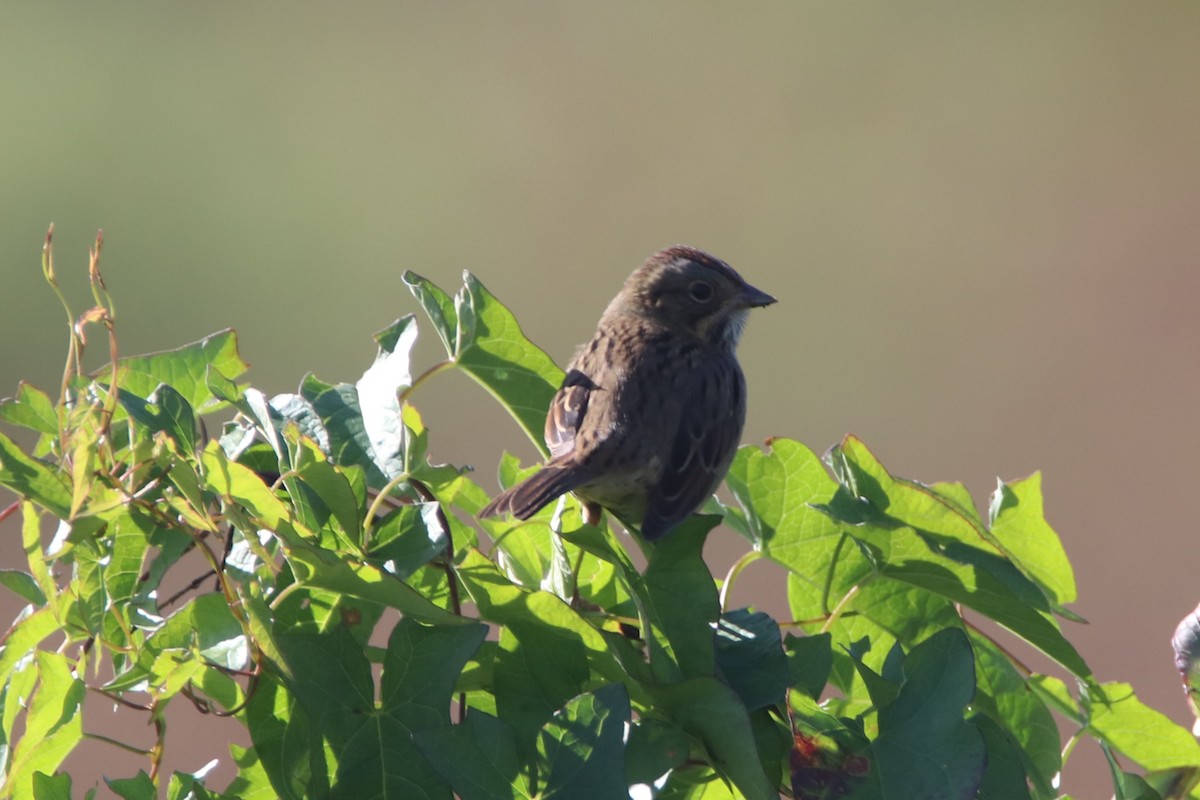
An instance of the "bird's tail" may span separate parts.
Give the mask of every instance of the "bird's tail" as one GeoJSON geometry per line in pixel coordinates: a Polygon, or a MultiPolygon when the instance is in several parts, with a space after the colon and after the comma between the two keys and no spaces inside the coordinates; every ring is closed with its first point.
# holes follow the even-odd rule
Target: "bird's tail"
{"type": "Polygon", "coordinates": [[[559,496],[573,490],[587,480],[579,469],[550,464],[546,466],[525,481],[496,496],[487,506],[478,513],[478,517],[488,517],[498,515],[506,512],[521,520],[527,519],[543,507],[559,496]]]}

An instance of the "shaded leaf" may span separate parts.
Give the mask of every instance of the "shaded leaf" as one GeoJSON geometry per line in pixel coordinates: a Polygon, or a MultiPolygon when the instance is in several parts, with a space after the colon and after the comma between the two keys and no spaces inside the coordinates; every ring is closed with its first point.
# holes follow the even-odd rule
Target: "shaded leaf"
{"type": "Polygon", "coordinates": [[[776,799],[777,793],[768,780],[760,763],[747,710],[734,692],[714,678],[699,677],[673,684],[646,687],[660,707],[686,732],[703,744],[713,768],[732,783],[750,800],[776,799]]]}
{"type": "Polygon", "coordinates": [[[447,781],[462,800],[509,800],[534,797],[525,777],[521,772],[512,730],[502,720],[473,708],[462,724],[428,729],[413,732],[413,739],[422,753],[447,781]]]}
{"type": "Polygon", "coordinates": [[[629,785],[642,784],[652,784],[669,771],[683,764],[689,755],[689,743],[686,735],[679,726],[650,718],[640,718],[631,727],[625,754],[626,766],[626,781],[629,785]]]}
{"type": "Polygon", "coordinates": [[[828,682],[833,660],[831,644],[832,638],[828,632],[802,637],[798,637],[791,634],[787,635],[784,644],[788,670],[789,685],[815,699],[819,698],[828,682]]]}
{"type": "Polygon", "coordinates": [[[544,727],[539,738],[538,748],[542,758],[543,785],[538,796],[547,800],[558,798],[573,800],[609,800],[625,794],[625,756],[623,739],[631,714],[629,697],[621,684],[610,684],[590,693],[574,698],[544,727]]]}
{"type": "Polygon", "coordinates": [[[693,515],[655,545],[643,577],[645,589],[644,609],[650,629],[645,635],[654,637],[654,644],[660,648],[651,651],[651,666],[660,681],[713,674],[715,663],[714,625],[720,614],[718,595],[715,583],[703,559],[702,549],[707,535],[720,522],[719,518],[693,515]]]}
{"type": "Polygon", "coordinates": [[[36,772],[33,777],[32,788],[34,800],[71,800],[72,781],[70,775],[65,773],[57,773],[51,776],[41,772],[36,772]]]}
{"type": "Polygon", "coordinates": [[[974,661],[968,640],[960,630],[949,629],[935,635],[910,651],[903,661],[905,681],[895,702],[879,709],[879,737],[871,744],[875,761],[870,770],[882,784],[884,797],[913,797],[974,798],[981,783],[985,765],[984,743],[978,729],[966,722],[962,714],[974,695],[974,661]]]}
{"type": "Polygon", "coordinates": [[[780,704],[784,701],[789,682],[788,661],[783,649],[779,625],[765,612],[752,612],[747,609],[737,609],[722,614],[716,629],[716,662],[721,674],[742,700],[749,711],[780,704]]]}

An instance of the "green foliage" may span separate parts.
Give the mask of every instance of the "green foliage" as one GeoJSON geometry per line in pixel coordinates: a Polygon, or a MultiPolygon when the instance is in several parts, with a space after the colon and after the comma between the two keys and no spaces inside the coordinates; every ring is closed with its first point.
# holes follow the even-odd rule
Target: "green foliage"
{"type": "MultiPolygon", "coordinates": [[[[421,384],[443,370],[461,369],[483,386],[539,445],[542,416],[562,374],[473,275],[454,298],[411,272],[404,277],[446,350],[446,358],[413,376],[417,320],[408,315],[377,336],[378,357],[357,382],[330,384],[308,375],[295,393],[270,398],[240,381],[246,369],[229,330],[178,349],[120,360],[93,375],[81,369],[86,325],[104,325],[115,353],[113,309],[99,279],[97,250],[91,266],[98,306],[80,316],[59,400],[23,383],[0,407],[0,419],[23,433],[0,437],[0,483],[18,497],[2,514],[20,514],[27,565],[0,571],[0,583],[26,604],[0,646],[0,797],[69,798],[75,789],[60,765],[75,748],[113,746],[84,732],[115,699],[150,722],[159,735],[138,775],[107,777],[107,789],[120,797],[571,798],[688,798],[1050,798],[1077,742],[1094,739],[1110,760],[1116,797],[1195,797],[1200,751],[1193,736],[1140,703],[1126,684],[1099,684],[1061,629],[1077,590],[1062,544],[1043,516],[1040,476],[998,485],[985,518],[960,484],[927,485],[891,475],[860,440],[849,436],[821,459],[794,439],[740,449],[726,481],[737,505],[713,504],[657,544],[644,543],[613,525],[585,526],[572,499],[525,522],[474,519],[488,497],[464,469],[430,463],[428,438],[416,405],[421,384]],[[209,786],[203,775],[162,774],[163,752],[190,745],[161,722],[173,702],[219,712],[248,731],[253,748],[230,750],[238,776],[225,788],[209,786]],[[783,569],[790,619],[725,604],[745,565],[766,558],[783,569]],[[714,579],[702,556],[705,540],[723,521],[752,545],[723,581],[714,579]],[[1014,637],[1045,655],[1058,674],[1035,674],[1009,653],[1014,637]],[[1056,720],[1074,731],[1064,751],[1056,720]]],[[[499,470],[506,485],[524,473],[508,455],[499,470]]]]}

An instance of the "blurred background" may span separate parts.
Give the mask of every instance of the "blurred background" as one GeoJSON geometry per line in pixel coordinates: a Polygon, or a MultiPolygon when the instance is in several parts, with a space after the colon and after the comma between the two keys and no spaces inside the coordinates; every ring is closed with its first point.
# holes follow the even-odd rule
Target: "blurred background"
{"type": "MultiPolygon", "coordinates": [[[[1200,265],[1200,4],[893,2],[751,5],[718,3],[600,4],[385,3],[13,4],[4,9],[0,40],[0,396],[26,379],[54,394],[66,346],[63,314],[38,268],[43,235],[53,220],[60,280],[80,311],[87,306],[86,251],[98,228],[105,229],[104,274],[116,300],[123,352],[169,348],[234,326],[255,385],[271,393],[292,390],[306,372],[353,382],[375,355],[371,333],[418,307],[399,280],[411,268],[453,291],[468,268],[513,309],[528,335],[564,364],[630,271],[660,246],[681,241],[713,251],[781,302],[754,314],[740,349],[751,392],[746,442],[791,435],[821,452],[848,432],[859,434],[894,473],[923,480],[963,480],[984,505],[996,482],[1043,470],[1047,512],[1076,567],[1086,625],[1066,630],[1102,680],[1131,680],[1143,700],[1190,726],[1168,642],[1175,623],[1200,600],[1193,554],[1197,432],[1200,265]]],[[[475,465],[489,489],[502,450],[535,457],[513,422],[465,377],[448,373],[413,398],[431,427],[434,459],[475,465]]],[[[130,776],[144,763],[100,744],[68,764],[80,789],[99,775],[130,776]]],[[[783,573],[758,564],[741,580],[738,601],[786,615],[783,573]]],[[[1107,771],[1090,743],[1071,756],[1065,786],[1080,797],[1109,796],[1107,771]]],[[[187,712],[175,724],[212,746],[174,755],[169,768],[190,771],[225,751],[229,727],[205,727],[187,712]]],[[[735,534],[719,531],[710,556],[717,570],[745,548],[735,534]]],[[[17,526],[0,528],[4,566],[21,563],[17,526]]],[[[441,348],[430,335],[419,346],[420,364],[433,364],[441,348]]],[[[152,733],[140,719],[128,737],[148,746],[152,733]]]]}

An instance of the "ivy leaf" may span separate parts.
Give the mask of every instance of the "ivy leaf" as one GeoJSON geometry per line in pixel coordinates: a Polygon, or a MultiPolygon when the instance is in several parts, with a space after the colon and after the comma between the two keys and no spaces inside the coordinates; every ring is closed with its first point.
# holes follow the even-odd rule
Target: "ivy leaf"
{"type": "Polygon", "coordinates": [[[447,781],[462,800],[529,800],[534,796],[520,767],[512,730],[506,723],[483,711],[472,708],[461,725],[450,725],[413,732],[413,740],[422,753],[447,781]]]}
{"type": "Polygon", "coordinates": [[[544,456],[547,452],[542,436],[545,417],[551,399],[563,381],[563,373],[546,353],[527,339],[511,312],[469,272],[464,272],[464,285],[455,298],[453,315],[449,311],[445,294],[416,273],[406,272],[403,279],[426,310],[444,342],[455,364],[492,394],[515,419],[544,456]],[[448,329],[452,318],[455,323],[455,334],[451,336],[448,329]]]}
{"type": "Polygon", "coordinates": [[[453,299],[435,284],[411,271],[406,271],[402,276],[402,280],[416,298],[426,313],[445,348],[448,357],[454,358],[459,351],[457,326],[458,322],[453,299]]]}
{"type": "Polygon", "coordinates": [[[38,772],[50,775],[56,770],[82,739],[82,705],[86,691],[84,683],[72,674],[71,666],[64,655],[39,650],[36,654],[38,686],[28,705],[24,734],[12,749],[11,760],[6,776],[6,789],[10,789],[14,796],[31,796],[34,774],[38,772]]]}
{"type": "Polygon", "coordinates": [[[605,800],[626,795],[624,735],[631,718],[630,701],[623,685],[612,684],[573,699],[542,729],[538,744],[544,783],[538,798],[572,800],[605,800]]]}
{"type": "Polygon", "coordinates": [[[652,784],[668,772],[682,765],[688,757],[690,748],[687,736],[678,725],[643,717],[632,724],[625,750],[626,768],[626,782],[631,786],[638,784],[652,784]]]}
{"type": "Polygon", "coordinates": [[[1098,689],[1084,687],[1081,699],[1088,718],[1088,731],[1148,771],[1200,766],[1200,745],[1190,733],[1159,712],[1142,704],[1128,683],[1108,682],[1100,685],[1098,689]]]}
{"type": "Polygon", "coordinates": [[[124,800],[155,800],[157,791],[153,781],[145,771],[139,770],[138,775],[132,778],[116,779],[105,778],[105,782],[112,791],[124,800]]]}
{"type": "Polygon", "coordinates": [[[48,436],[56,436],[58,432],[58,415],[54,404],[46,394],[24,381],[20,381],[15,397],[0,400],[0,420],[24,427],[48,436]]]}
{"type": "Polygon", "coordinates": [[[879,710],[879,737],[871,744],[875,762],[871,768],[875,780],[881,782],[884,797],[940,797],[967,800],[976,796],[985,768],[985,747],[979,730],[964,720],[964,710],[973,697],[975,668],[971,648],[965,634],[955,629],[947,629],[931,637],[908,653],[903,662],[905,681],[895,701],[879,710]]]}
{"type": "Polygon", "coordinates": [[[990,510],[991,531],[1003,548],[1026,573],[1059,605],[1076,601],[1077,593],[1073,572],[1059,537],[1044,518],[1040,473],[1035,473],[1028,478],[1010,483],[999,482],[991,501],[990,510]]]}
{"type": "Polygon", "coordinates": [[[62,519],[70,518],[72,504],[72,490],[63,473],[26,454],[9,438],[0,433],[0,485],[7,487],[20,496],[30,500],[62,519]]]}
{"type": "Polygon", "coordinates": [[[716,663],[721,673],[750,711],[783,703],[789,683],[788,660],[784,653],[779,626],[774,619],[764,612],[753,612],[748,609],[735,609],[721,615],[716,632],[716,663]]]}
{"type": "Polygon", "coordinates": [[[236,379],[248,369],[248,365],[239,357],[236,333],[232,330],[223,330],[201,340],[178,348],[145,355],[119,359],[116,381],[119,387],[138,397],[149,397],[159,384],[168,384],[193,408],[202,410],[218,401],[208,386],[206,376],[210,365],[228,379],[236,379]]]}
{"type": "Polygon", "coordinates": [[[1034,691],[1006,655],[987,638],[971,632],[971,643],[975,653],[977,690],[973,705],[984,713],[1021,746],[1016,750],[1026,772],[1042,796],[1053,796],[1053,781],[1062,768],[1060,735],[1053,718],[1040,696],[1034,691]]]}
{"type": "Polygon", "coordinates": [[[405,436],[398,394],[412,385],[410,362],[412,349],[418,333],[414,315],[407,315],[374,336],[379,348],[375,362],[363,374],[355,385],[362,419],[363,434],[374,464],[390,479],[404,473],[404,444],[405,436]]]}
{"type": "Polygon", "coordinates": [[[680,682],[646,687],[654,699],[684,731],[702,743],[714,769],[731,782],[749,800],[777,800],[778,794],[763,771],[755,744],[749,716],[744,705],[733,691],[715,678],[699,677],[680,682]]]}
{"type": "Polygon", "coordinates": [[[822,583],[843,535],[838,525],[813,505],[830,501],[837,487],[818,458],[804,445],[792,439],[778,438],[770,440],[767,451],[751,446],[744,446],[738,450],[726,479],[727,484],[745,513],[751,540],[764,554],[817,584],[822,583]]]}
{"type": "Polygon", "coordinates": [[[65,773],[56,773],[52,776],[41,772],[36,772],[33,777],[32,788],[34,800],[71,800],[72,781],[70,775],[65,773]]]}
{"type": "Polygon", "coordinates": [[[720,521],[718,517],[693,515],[668,536],[656,543],[644,575],[646,621],[651,629],[647,634],[661,650],[651,650],[651,667],[660,680],[668,681],[713,674],[715,659],[713,626],[720,614],[717,590],[702,556],[702,549],[707,535],[720,521]]]}
{"type": "Polygon", "coordinates": [[[828,682],[833,660],[831,643],[833,639],[828,632],[801,637],[790,634],[785,638],[785,657],[787,661],[790,686],[803,692],[814,700],[819,698],[828,682]]]}

